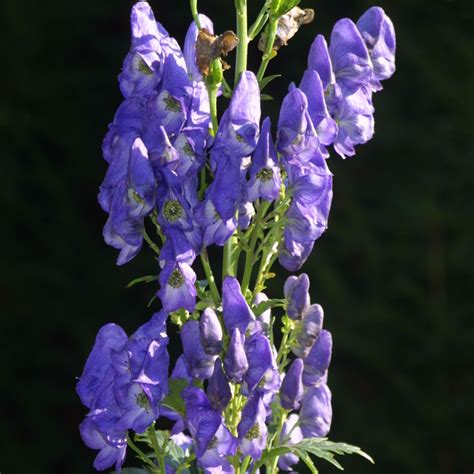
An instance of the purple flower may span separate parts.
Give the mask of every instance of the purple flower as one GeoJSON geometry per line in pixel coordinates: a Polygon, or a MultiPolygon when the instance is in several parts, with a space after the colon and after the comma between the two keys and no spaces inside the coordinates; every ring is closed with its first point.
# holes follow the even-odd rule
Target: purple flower
{"type": "Polygon", "coordinates": [[[293,276],[288,277],[284,285],[284,294],[287,301],[287,314],[291,319],[296,320],[301,319],[304,312],[308,307],[310,303],[309,288],[310,283],[307,274],[303,273],[297,277],[293,276]]]}
{"type": "Polygon", "coordinates": [[[286,374],[282,382],[280,390],[280,398],[282,407],[288,410],[295,410],[299,408],[301,399],[303,398],[304,390],[302,379],[304,364],[302,359],[296,358],[292,363],[288,369],[286,374]]]}
{"type": "Polygon", "coordinates": [[[205,474],[234,474],[234,469],[227,457],[235,455],[237,447],[237,440],[222,423],[217,430],[208,448],[199,459],[199,466],[203,469],[205,474]]]}
{"type": "Polygon", "coordinates": [[[160,42],[163,35],[159,30],[152,11],[147,2],[138,2],[133,6],[131,16],[132,43],[130,51],[124,61],[122,73],[119,75],[120,89],[125,98],[137,95],[146,95],[153,91],[161,79],[163,66],[164,54],[160,42]]]}
{"type": "Polygon", "coordinates": [[[207,390],[207,395],[213,408],[223,411],[227,406],[232,396],[229,384],[224,374],[220,358],[216,358],[214,368],[212,375],[209,380],[207,390]]]}
{"type": "Polygon", "coordinates": [[[273,368],[274,363],[274,359],[269,339],[263,334],[256,333],[248,338],[245,343],[245,351],[248,364],[248,369],[245,375],[245,379],[242,388],[242,393],[245,395],[252,393],[262,380],[267,372],[273,368]]]}
{"type": "Polygon", "coordinates": [[[184,231],[189,231],[193,229],[191,210],[184,196],[177,190],[172,188],[171,188],[163,189],[158,199],[159,205],[158,220],[163,229],[172,228],[178,228],[184,231]]]}
{"type": "Polygon", "coordinates": [[[323,329],[305,360],[304,361],[303,382],[305,386],[315,386],[321,383],[321,382],[326,376],[330,364],[332,351],[332,337],[330,332],[323,329]]]}
{"type": "Polygon", "coordinates": [[[338,132],[334,142],[334,148],[339,155],[343,158],[355,155],[355,145],[367,143],[373,137],[374,129],[373,107],[370,98],[364,90],[361,89],[351,95],[347,96],[336,94],[331,106],[331,113],[338,125],[338,132]]]}
{"type": "MultiPolygon", "coordinates": [[[[331,145],[335,138],[337,131],[337,126],[335,121],[330,115],[325,101],[323,85],[317,70],[307,69],[304,74],[299,87],[306,96],[308,103],[308,112],[320,142],[324,146],[331,145]]],[[[324,157],[328,157],[329,153],[323,148],[324,157]]]]}
{"type": "Polygon", "coordinates": [[[297,153],[301,159],[306,156],[303,152],[312,147],[319,149],[319,142],[315,130],[308,112],[308,102],[306,96],[300,89],[293,87],[284,98],[281,106],[278,124],[277,141],[277,148],[279,152],[283,154],[286,159],[297,153]]]}
{"type": "Polygon", "coordinates": [[[292,241],[290,242],[285,242],[285,248],[282,249],[279,254],[279,261],[281,265],[289,271],[292,272],[299,270],[311,253],[314,245],[314,241],[307,243],[300,243],[292,241]]]}
{"type": "Polygon", "coordinates": [[[250,308],[243,295],[238,281],[235,277],[227,276],[224,279],[222,287],[222,301],[224,322],[228,333],[231,334],[235,328],[238,328],[241,334],[244,335],[250,322],[255,320],[255,316],[250,308]]]}
{"type": "Polygon", "coordinates": [[[332,418],[331,393],[327,385],[323,384],[309,389],[303,399],[300,411],[299,425],[305,438],[312,437],[322,437],[326,436],[330,429],[332,418]]]}
{"type": "Polygon", "coordinates": [[[195,215],[195,219],[203,229],[203,245],[207,247],[213,244],[223,246],[227,240],[231,237],[237,227],[237,223],[234,216],[227,219],[223,219],[216,209],[216,208],[211,199],[206,199],[196,207],[195,215]]]}
{"type": "Polygon", "coordinates": [[[338,21],[334,26],[331,35],[329,50],[337,83],[342,89],[345,94],[351,94],[369,83],[372,72],[372,66],[367,48],[356,26],[351,20],[346,18],[338,21]]]}
{"type": "Polygon", "coordinates": [[[76,387],[76,390],[82,402],[86,407],[91,408],[98,389],[112,366],[112,352],[118,352],[124,349],[128,341],[128,337],[121,327],[115,324],[111,323],[102,327],[99,331],[96,337],[95,343],[87,360],[82,374],[76,387]]]}
{"type": "Polygon", "coordinates": [[[159,275],[159,280],[161,288],[158,292],[160,298],[165,312],[169,313],[177,310],[183,308],[191,312],[194,310],[195,306],[197,292],[195,286],[196,276],[193,270],[187,263],[181,262],[172,263],[172,261],[167,263],[159,275]]]}
{"type": "Polygon", "coordinates": [[[200,340],[206,354],[213,355],[218,355],[222,348],[222,342],[223,334],[220,322],[215,312],[212,308],[206,308],[203,312],[200,318],[199,323],[200,340]]]}
{"type": "MultiPolygon", "coordinates": [[[[303,441],[303,435],[298,425],[299,417],[295,414],[291,414],[286,420],[279,436],[279,445],[293,445],[303,441]]],[[[288,453],[280,456],[278,464],[279,468],[285,471],[293,471],[292,467],[299,462],[299,458],[294,453],[288,453]]]]}
{"type": "Polygon", "coordinates": [[[240,332],[237,326],[233,331],[224,362],[224,366],[226,374],[230,381],[237,383],[243,382],[242,380],[249,367],[248,361],[244,347],[244,337],[240,332]]]}
{"type": "Polygon", "coordinates": [[[260,137],[253,155],[250,170],[250,180],[247,186],[247,197],[252,202],[258,199],[262,199],[268,201],[273,201],[278,197],[281,186],[281,181],[280,170],[277,164],[278,159],[274,144],[271,135],[271,123],[268,117],[263,122],[260,137]]]}
{"type": "Polygon", "coordinates": [[[234,92],[228,108],[224,113],[220,122],[219,129],[212,150],[211,162],[214,169],[218,161],[218,155],[223,149],[227,155],[233,158],[242,158],[251,154],[254,150],[256,146],[258,137],[260,117],[261,113],[260,106],[260,91],[258,82],[253,72],[249,71],[243,71],[240,77],[234,92]]]}
{"type": "Polygon", "coordinates": [[[158,385],[143,383],[125,383],[115,388],[115,392],[119,406],[123,411],[122,417],[118,420],[116,425],[117,429],[124,431],[130,429],[138,433],[142,433],[158,418],[159,414],[158,404],[163,395],[162,388],[158,385]]]}
{"type": "Polygon", "coordinates": [[[311,46],[308,58],[308,69],[316,71],[318,74],[322,83],[323,90],[326,90],[329,84],[333,84],[335,82],[335,78],[326,40],[323,35],[317,35],[311,46]]]}
{"type": "Polygon", "coordinates": [[[183,326],[180,333],[183,350],[185,358],[189,366],[192,376],[196,378],[207,379],[213,374],[215,357],[206,353],[200,339],[199,322],[194,320],[188,320],[183,326]]]}
{"type": "Polygon", "coordinates": [[[381,88],[379,81],[387,79],[391,77],[395,71],[395,62],[396,40],[393,23],[390,19],[380,7],[371,7],[360,17],[357,23],[357,27],[368,49],[373,65],[373,90],[380,90],[381,88]]]}
{"type": "Polygon", "coordinates": [[[242,416],[238,426],[239,444],[240,450],[244,456],[250,455],[255,460],[259,460],[266,446],[267,432],[267,427],[265,422],[266,416],[266,410],[263,402],[260,396],[255,395],[249,398],[242,412],[242,416]]]}
{"type": "Polygon", "coordinates": [[[125,459],[127,444],[126,433],[117,431],[114,426],[116,420],[114,417],[110,417],[108,412],[96,412],[98,413],[88,415],[79,427],[81,436],[84,442],[88,447],[99,451],[94,461],[94,468],[99,471],[103,471],[115,465],[115,470],[120,471],[122,465],[125,459]]]}
{"type": "Polygon", "coordinates": [[[323,324],[324,314],[322,307],[317,304],[313,304],[304,312],[303,319],[299,324],[297,332],[297,343],[292,348],[293,353],[298,357],[305,358],[309,353],[315,342],[321,334],[323,324]]]}
{"type": "Polygon", "coordinates": [[[197,445],[196,454],[197,458],[201,458],[212,442],[216,433],[221,425],[222,420],[220,415],[217,410],[213,409],[209,400],[204,392],[200,388],[193,386],[189,386],[181,392],[185,403],[187,425],[189,430],[197,445]]]}

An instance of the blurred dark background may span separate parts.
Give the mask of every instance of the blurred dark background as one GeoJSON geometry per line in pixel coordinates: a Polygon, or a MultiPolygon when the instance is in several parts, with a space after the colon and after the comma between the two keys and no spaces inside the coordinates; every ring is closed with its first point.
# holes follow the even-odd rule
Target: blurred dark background
{"type": "MultiPolygon", "coordinates": [[[[379,2],[395,23],[398,39],[397,72],[376,97],[376,137],[352,159],[331,158],[330,166],[335,176],[335,192],[329,230],[317,244],[313,256],[303,268],[312,278],[312,299],[326,309],[326,325],[334,334],[335,348],[330,378],[335,413],[331,438],[360,445],[377,459],[373,468],[360,459],[344,458],[347,473],[386,473],[441,474],[470,473],[474,470],[473,291],[473,191],[474,183],[473,128],[473,10],[470,1],[383,0],[379,2]]],[[[96,202],[97,189],[106,169],[99,146],[120,99],[116,78],[129,45],[128,15],[132,1],[108,0],[72,3],[57,0],[1,2],[2,59],[0,121],[2,157],[1,202],[2,231],[1,312],[1,439],[0,471],[5,474],[91,473],[94,453],[82,445],[77,427],[86,411],[73,391],[99,326],[114,320],[130,332],[152,314],[145,306],[155,290],[152,286],[124,287],[132,278],[156,271],[152,254],[146,250],[123,269],[115,266],[116,251],[103,244],[101,230],[106,217],[96,202]]],[[[317,32],[328,35],[334,22],[343,15],[356,19],[373,3],[365,1],[305,1],[300,5],[316,9],[316,22],[303,28],[270,66],[270,73],[284,73],[268,90],[277,100],[264,106],[275,122],[279,104],[290,80],[298,80],[304,69],[308,48],[317,32]]],[[[149,0],[158,18],[181,43],[191,17],[186,0],[149,0]]],[[[202,0],[199,9],[213,18],[218,32],[234,27],[232,1],[202,0]]],[[[272,282],[274,291],[280,291],[286,272],[280,271],[281,280],[272,282]]],[[[335,471],[319,462],[321,474],[335,471]]]]}

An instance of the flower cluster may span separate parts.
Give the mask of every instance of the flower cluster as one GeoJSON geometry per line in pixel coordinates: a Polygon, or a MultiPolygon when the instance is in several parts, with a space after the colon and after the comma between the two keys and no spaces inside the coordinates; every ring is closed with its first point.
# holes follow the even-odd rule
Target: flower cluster
{"type": "Polygon", "coordinates": [[[284,18],[292,6],[276,1],[267,3],[251,31],[252,39],[269,21],[260,41],[264,65],[256,75],[242,66],[241,42],[237,48],[238,66],[234,91],[223,78],[224,61],[218,56],[231,48],[212,49],[212,44],[225,41],[225,35],[214,37],[212,21],[194,11],[194,19],[187,33],[183,50],[155,18],[148,2],[136,2],[131,11],[132,42],[118,79],[123,98],[103,143],[103,155],[109,166],[99,194],[99,203],[109,216],[104,228],[105,242],[120,251],[117,262],[120,266],[137,256],[145,241],[157,256],[159,290],[161,309],[130,337],[115,323],[102,327],[76,388],[82,402],[90,410],[79,430],[86,445],[99,451],[94,464],[97,470],[123,466],[127,445],[134,450],[152,472],[168,473],[194,466],[207,473],[257,472],[263,462],[289,471],[301,458],[307,463],[313,462],[301,454],[304,440],[320,439],[329,432],[332,417],[331,394],[326,381],[332,350],[332,334],[323,328],[323,309],[310,301],[308,275],[290,276],[284,285],[284,299],[270,299],[263,291],[275,259],[290,272],[300,269],[329,223],[333,177],[327,165],[329,145],[343,157],[355,155],[355,146],[372,139],[374,128],[372,96],[394,72],[395,36],[392,23],[380,7],[372,7],[355,23],[345,18],[335,24],[328,47],[322,35],[315,37],[299,87],[292,83],[282,103],[274,141],[270,117],[261,120],[261,90],[266,83],[263,77],[270,52],[277,53],[278,18],[284,18]],[[167,328],[168,320],[179,326],[182,351],[170,375],[167,328]],[[222,286],[216,283],[206,249],[213,245],[224,246],[222,286]],[[155,426],[160,418],[174,425],[163,443],[155,426]],[[218,94],[231,98],[227,108],[217,123],[216,102],[218,94]],[[136,446],[128,431],[154,449],[152,454],[145,453],[136,446]],[[206,278],[198,281],[193,264],[199,255],[206,278]],[[282,325],[282,337],[278,347],[274,332],[282,325]],[[183,454],[182,460],[171,455],[170,445],[183,454]],[[198,44],[202,37],[208,42],[207,50],[198,44]],[[271,456],[275,447],[284,449],[271,456]]]}

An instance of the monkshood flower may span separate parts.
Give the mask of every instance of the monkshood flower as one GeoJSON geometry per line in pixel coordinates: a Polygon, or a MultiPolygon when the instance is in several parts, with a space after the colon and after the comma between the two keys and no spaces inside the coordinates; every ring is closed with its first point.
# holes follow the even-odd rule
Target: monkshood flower
{"type": "Polygon", "coordinates": [[[188,320],[183,326],[180,333],[184,356],[189,367],[191,373],[194,378],[207,379],[212,375],[214,368],[215,356],[209,355],[206,352],[201,342],[200,331],[200,322],[193,320],[188,320]]]}
{"type": "Polygon", "coordinates": [[[229,384],[223,370],[221,359],[216,358],[213,372],[208,382],[208,385],[206,393],[210,401],[213,408],[223,411],[227,406],[232,396],[229,384]]]}
{"type": "Polygon", "coordinates": [[[96,470],[101,471],[105,470],[115,465],[115,470],[119,471],[125,459],[127,444],[126,434],[116,430],[114,426],[117,418],[108,411],[98,412],[89,414],[79,427],[81,436],[87,447],[95,450],[99,450],[93,465],[96,470]]]}
{"type": "Polygon", "coordinates": [[[268,117],[263,121],[261,130],[260,137],[253,155],[250,170],[249,168],[250,179],[247,186],[247,198],[252,202],[258,199],[262,199],[268,201],[272,201],[276,199],[280,191],[282,180],[281,182],[280,169],[278,166],[278,159],[274,144],[271,135],[271,123],[268,117]]]}
{"type": "Polygon", "coordinates": [[[302,321],[298,324],[297,330],[296,344],[292,346],[293,353],[298,357],[303,358],[307,356],[321,333],[324,319],[324,313],[322,307],[317,304],[313,304],[304,312],[302,321]]]}
{"type": "Polygon", "coordinates": [[[318,386],[325,378],[330,364],[332,353],[332,337],[330,332],[323,329],[322,331],[306,358],[304,360],[304,369],[302,375],[302,380],[305,386],[318,386]]]}
{"type": "Polygon", "coordinates": [[[236,454],[237,446],[237,440],[222,423],[217,430],[208,448],[199,459],[199,465],[203,470],[205,474],[212,474],[216,473],[225,474],[234,474],[235,472],[234,468],[229,461],[228,457],[236,454]]]}
{"type": "Polygon", "coordinates": [[[280,390],[280,399],[282,407],[288,410],[295,410],[299,408],[301,399],[303,398],[304,390],[302,377],[303,373],[304,365],[303,359],[297,358],[291,364],[282,382],[280,390]]]}
{"type": "Polygon", "coordinates": [[[237,327],[241,335],[245,335],[247,328],[251,322],[255,321],[255,316],[253,312],[242,294],[239,282],[235,277],[228,276],[224,278],[222,289],[222,296],[223,316],[226,329],[229,334],[233,334],[233,332],[237,327]]]}
{"type": "MultiPolygon", "coordinates": [[[[298,425],[299,418],[298,415],[293,413],[286,420],[281,431],[279,438],[279,445],[293,445],[298,443],[304,439],[303,435],[298,425]]],[[[279,468],[285,471],[293,471],[292,467],[299,462],[299,458],[295,454],[289,453],[280,457],[278,464],[279,468]]]]}
{"type": "Polygon", "coordinates": [[[350,95],[368,83],[372,74],[372,65],[367,48],[357,27],[350,19],[345,18],[338,21],[334,26],[331,35],[329,48],[329,52],[336,81],[343,91],[344,95],[350,95]]]}
{"type": "Polygon", "coordinates": [[[293,275],[288,277],[284,285],[284,295],[287,302],[287,315],[292,319],[296,320],[301,319],[305,311],[308,307],[310,303],[309,288],[310,282],[307,274],[303,273],[297,277],[293,275]]]}
{"type": "Polygon", "coordinates": [[[214,142],[211,153],[211,164],[214,170],[220,159],[223,153],[235,159],[240,159],[250,155],[255,149],[259,134],[259,125],[261,113],[260,102],[260,91],[257,79],[254,73],[250,71],[243,71],[240,77],[234,92],[228,108],[224,113],[219,124],[219,129],[214,142]]]}
{"type": "Polygon", "coordinates": [[[240,333],[238,326],[233,330],[224,363],[225,372],[229,380],[235,383],[239,383],[242,382],[243,378],[249,367],[248,361],[244,347],[245,336],[240,333]]]}
{"type": "Polygon", "coordinates": [[[166,32],[159,26],[155,20],[152,10],[147,2],[138,2],[133,6],[131,14],[131,30],[132,34],[131,43],[131,49],[125,59],[122,72],[119,76],[120,87],[121,91],[125,98],[135,95],[146,95],[153,91],[161,79],[163,71],[163,63],[165,56],[161,43],[163,37],[166,32]]]}
{"type": "Polygon", "coordinates": [[[325,383],[316,387],[310,388],[303,398],[299,416],[299,425],[305,438],[312,437],[324,437],[329,432],[332,419],[331,392],[325,383]]]}
{"type": "Polygon", "coordinates": [[[167,391],[167,381],[169,358],[166,348],[168,341],[165,329],[166,314],[161,312],[154,315],[151,320],[143,325],[129,338],[119,326],[108,324],[99,331],[93,348],[77,385],[77,391],[81,400],[91,410],[80,428],[85,443],[92,448],[100,450],[94,465],[99,470],[104,470],[114,464],[119,468],[124,460],[126,444],[126,433],[129,428],[142,433],[159,415],[158,405],[167,391]]]}
{"type": "Polygon", "coordinates": [[[373,67],[373,77],[371,83],[373,90],[378,90],[382,89],[380,81],[385,80],[391,77],[395,71],[395,61],[396,41],[394,27],[392,22],[381,7],[370,7],[359,19],[356,25],[364,40],[369,52],[373,67]]]}
{"type": "Polygon", "coordinates": [[[211,355],[217,355],[221,352],[222,348],[223,333],[221,324],[215,312],[212,308],[206,308],[201,315],[199,322],[199,331],[201,343],[206,354],[211,355]]]}
{"type": "Polygon", "coordinates": [[[260,396],[254,395],[249,398],[242,412],[242,417],[238,426],[239,448],[244,456],[251,456],[253,460],[258,460],[265,449],[268,429],[265,422],[267,414],[263,400],[260,396]]]}
{"type": "Polygon", "coordinates": [[[159,276],[160,288],[158,295],[162,301],[163,309],[168,313],[175,311],[181,308],[183,308],[189,311],[193,311],[195,307],[197,291],[195,285],[196,275],[190,265],[184,262],[177,262],[169,261],[165,266],[159,276]]]}

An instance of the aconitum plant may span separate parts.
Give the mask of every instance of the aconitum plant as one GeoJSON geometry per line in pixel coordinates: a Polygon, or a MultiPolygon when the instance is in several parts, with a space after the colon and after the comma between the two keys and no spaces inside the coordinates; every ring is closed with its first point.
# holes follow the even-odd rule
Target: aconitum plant
{"type": "Polygon", "coordinates": [[[371,459],[356,446],[328,441],[332,412],[328,375],[333,343],[332,334],[323,328],[323,308],[310,299],[310,282],[307,274],[289,275],[279,298],[264,293],[276,259],[289,272],[299,271],[327,226],[333,193],[333,177],[328,166],[331,148],[343,158],[355,156],[357,146],[370,140],[374,133],[374,108],[371,96],[382,89],[382,82],[394,74],[395,32],[391,21],[380,7],[369,8],[356,23],[346,17],[335,24],[328,43],[322,35],[315,36],[300,82],[290,84],[274,128],[269,117],[261,118],[262,89],[277,76],[265,76],[267,66],[302,26],[314,20],[314,11],[297,7],[298,0],[267,0],[252,26],[248,26],[246,0],[235,0],[237,30],[216,35],[212,20],[198,12],[196,0],[191,1],[192,20],[182,49],[156,19],[148,2],[136,2],[131,11],[131,45],[118,80],[123,99],[104,139],[103,154],[109,166],[99,194],[99,203],[108,216],[103,232],[106,243],[119,250],[117,265],[131,261],[146,244],[156,254],[153,275],[139,278],[131,283],[156,282],[158,310],[130,336],[114,322],[101,327],[76,388],[80,398],[89,411],[79,429],[86,446],[98,452],[93,465],[98,470],[121,470],[128,451],[138,457],[143,467],[128,472],[175,473],[247,473],[293,471],[299,462],[315,474],[318,458],[340,467],[334,455],[356,453],[371,459]],[[183,352],[175,361],[169,361],[167,326],[178,325],[180,341],[172,341],[183,352]],[[263,57],[257,73],[247,70],[248,46],[255,38],[263,57]],[[223,247],[222,272],[210,263],[208,247],[223,247]],[[235,49],[237,54],[233,70],[222,58],[235,49]],[[228,106],[218,118],[217,99],[228,106]]]}

